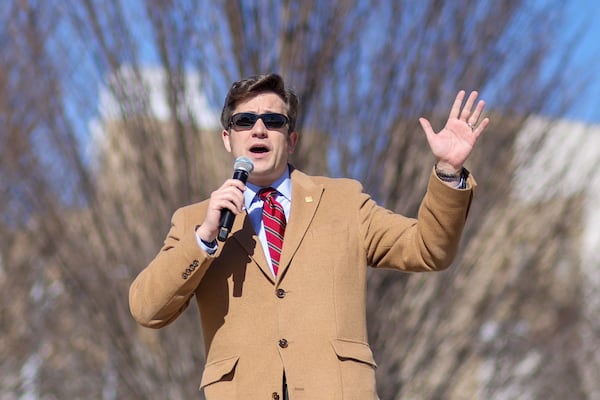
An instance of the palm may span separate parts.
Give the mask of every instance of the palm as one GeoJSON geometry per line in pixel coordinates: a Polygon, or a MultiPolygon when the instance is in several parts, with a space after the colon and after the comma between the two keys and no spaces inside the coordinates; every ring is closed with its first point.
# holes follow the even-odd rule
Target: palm
{"type": "Polygon", "coordinates": [[[469,155],[476,140],[470,127],[463,121],[456,119],[449,119],[443,129],[433,136],[428,137],[428,142],[434,156],[440,160],[444,160],[450,164],[455,165],[462,165],[469,155]]]}

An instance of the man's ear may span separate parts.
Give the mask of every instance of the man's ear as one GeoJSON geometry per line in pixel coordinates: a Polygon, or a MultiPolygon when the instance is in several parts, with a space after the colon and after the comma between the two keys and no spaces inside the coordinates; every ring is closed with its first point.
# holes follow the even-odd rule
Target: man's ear
{"type": "Polygon", "coordinates": [[[231,133],[227,130],[223,130],[222,133],[222,138],[224,146],[227,152],[231,153],[232,149],[231,151],[230,134],[231,133]]]}
{"type": "Polygon", "coordinates": [[[288,147],[288,152],[289,154],[293,154],[295,150],[298,140],[299,136],[297,132],[296,131],[289,133],[288,142],[289,140],[288,147]]]}

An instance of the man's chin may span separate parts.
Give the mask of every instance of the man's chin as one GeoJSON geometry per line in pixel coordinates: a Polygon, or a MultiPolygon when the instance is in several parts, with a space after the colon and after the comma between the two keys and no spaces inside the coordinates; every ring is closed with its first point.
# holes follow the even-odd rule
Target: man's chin
{"type": "Polygon", "coordinates": [[[272,170],[265,170],[261,168],[257,168],[255,164],[255,168],[248,178],[249,182],[259,186],[263,186],[263,187],[271,185],[274,181],[278,179],[281,174],[276,173],[272,170]]]}

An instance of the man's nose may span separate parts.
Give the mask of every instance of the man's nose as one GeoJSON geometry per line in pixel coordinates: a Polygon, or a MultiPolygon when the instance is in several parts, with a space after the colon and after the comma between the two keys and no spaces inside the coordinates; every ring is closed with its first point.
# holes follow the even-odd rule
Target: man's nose
{"type": "Polygon", "coordinates": [[[267,135],[268,131],[268,130],[265,125],[261,118],[257,119],[252,129],[252,133],[254,137],[255,136],[262,137],[267,135]]]}

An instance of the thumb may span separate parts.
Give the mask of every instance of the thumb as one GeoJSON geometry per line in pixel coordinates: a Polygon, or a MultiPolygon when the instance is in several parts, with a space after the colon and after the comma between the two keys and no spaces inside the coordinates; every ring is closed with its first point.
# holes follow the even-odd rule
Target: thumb
{"type": "Polygon", "coordinates": [[[429,121],[425,118],[421,117],[419,120],[421,126],[427,137],[429,137],[433,135],[435,135],[435,133],[429,121]]]}

